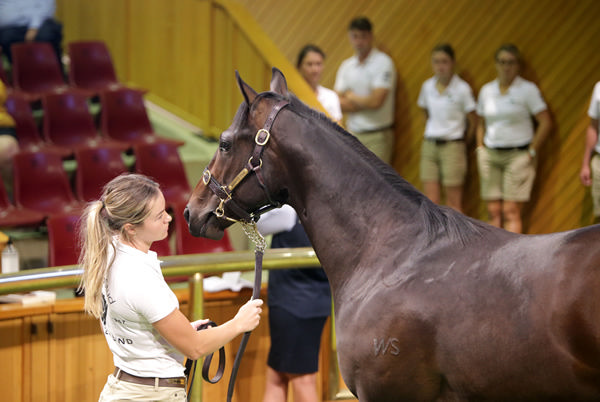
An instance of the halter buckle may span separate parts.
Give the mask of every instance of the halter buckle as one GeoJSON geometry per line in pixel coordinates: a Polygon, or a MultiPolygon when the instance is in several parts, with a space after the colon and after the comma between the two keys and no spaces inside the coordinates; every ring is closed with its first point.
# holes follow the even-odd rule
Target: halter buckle
{"type": "Polygon", "coordinates": [[[210,182],[212,175],[209,169],[207,168],[206,168],[203,173],[202,176],[202,180],[205,186],[210,182]]]}
{"type": "Polygon", "coordinates": [[[257,131],[255,138],[255,143],[260,146],[262,146],[266,145],[270,137],[270,132],[267,130],[263,128],[257,131]],[[259,137],[260,137],[261,133],[266,133],[266,136],[262,142],[259,137]]]}

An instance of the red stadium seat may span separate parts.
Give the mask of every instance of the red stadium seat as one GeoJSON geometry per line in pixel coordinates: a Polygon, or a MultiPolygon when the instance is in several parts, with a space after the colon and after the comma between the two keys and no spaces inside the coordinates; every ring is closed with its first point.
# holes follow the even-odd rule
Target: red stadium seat
{"type": "Polygon", "coordinates": [[[47,219],[48,237],[48,265],[51,267],[67,265],[73,265],[77,264],[80,250],[77,232],[77,228],[80,217],[80,214],[62,214],[52,216],[47,219]]]}
{"type": "Polygon", "coordinates": [[[176,145],[169,143],[160,143],[137,145],[134,147],[135,163],[135,170],[139,173],[151,177],[159,183],[166,200],[167,205],[174,207],[187,203],[191,194],[191,189],[176,145]]]}
{"type": "Polygon", "coordinates": [[[0,227],[36,226],[41,225],[45,219],[45,215],[42,213],[24,208],[19,208],[12,204],[10,201],[5,188],[3,180],[0,180],[0,227]]]}
{"type": "Polygon", "coordinates": [[[118,141],[125,142],[131,145],[161,142],[166,142],[178,145],[183,145],[183,141],[177,141],[164,138],[159,136],[154,132],[147,113],[143,98],[143,92],[139,90],[127,88],[122,88],[116,90],[106,91],[101,94],[101,130],[103,134],[112,139],[118,141]]]}
{"type": "Polygon", "coordinates": [[[101,137],[94,123],[93,117],[90,112],[86,96],[80,93],[71,91],[67,91],[59,94],[49,94],[44,96],[42,104],[44,113],[43,126],[43,133],[45,140],[65,148],[70,148],[74,151],[83,148],[91,148],[101,146],[111,146],[125,150],[127,148],[127,144],[101,137]]]}
{"type": "Polygon", "coordinates": [[[35,152],[40,151],[57,153],[63,157],[67,156],[72,152],[70,149],[61,147],[44,141],[40,134],[29,103],[25,98],[15,93],[13,93],[7,97],[5,105],[8,112],[15,121],[16,136],[19,144],[20,151],[25,152],[35,152]]]}
{"type": "Polygon", "coordinates": [[[106,90],[119,88],[121,85],[117,77],[111,56],[106,44],[102,41],[75,41],[68,44],[68,51],[70,59],[69,74],[69,81],[72,86],[91,91],[97,94],[106,90]]]}
{"type": "Polygon", "coordinates": [[[85,204],[76,200],[71,189],[69,180],[63,166],[61,157],[55,153],[47,152],[23,152],[16,154],[13,160],[14,194],[16,207],[26,208],[49,215],[72,213],[79,213],[83,208],[85,204]]]}
{"type": "Polygon", "coordinates": [[[45,94],[59,92],[66,90],[67,86],[64,80],[63,74],[53,49],[49,43],[43,42],[25,42],[11,45],[12,54],[13,58],[12,63],[12,81],[14,89],[22,93],[29,102],[39,100],[45,94]]]}
{"type": "Polygon", "coordinates": [[[127,167],[123,160],[121,149],[113,147],[100,147],[96,148],[80,149],[76,151],[75,156],[77,164],[75,175],[75,194],[79,200],[88,202],[99,199],[102,193],[104,185],[117,176],[128,171],[127,167]]]}

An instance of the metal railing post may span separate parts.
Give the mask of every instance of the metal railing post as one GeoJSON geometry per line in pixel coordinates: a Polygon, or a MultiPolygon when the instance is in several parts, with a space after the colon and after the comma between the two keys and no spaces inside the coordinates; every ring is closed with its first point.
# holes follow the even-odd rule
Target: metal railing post
{"type": "MultiPolygon", "coordinates": [[[[195,321],[203,318],[204,314],[204,300],[203,277],[202,273],[196,273],[189,277],[189,287],[190,295],[189,308],[191,321],[195,321]]],[[[194,373],[194,380],[191,392],[191,397],[190,401],[197,402],[202,402],[203,382],[200,369],[194,373]]],[[[199,361],[198,364],[201,368],[203,362],[199,361]]]]}

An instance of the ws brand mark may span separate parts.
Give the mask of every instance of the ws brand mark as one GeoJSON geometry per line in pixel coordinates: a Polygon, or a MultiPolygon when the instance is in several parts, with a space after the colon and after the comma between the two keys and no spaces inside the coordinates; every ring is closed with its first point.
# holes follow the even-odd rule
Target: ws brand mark
{"type": "Polygon", "coordinates": [[[398,345],[399,341],[397,338],[390,338],[384,339],[386,338],[379,339],[375,338],[373,339],[374,349],[374,355],[376,356],[380,355],[384,355],[388,353],[392,355],[397,356],[401,353],[398,345]]]}

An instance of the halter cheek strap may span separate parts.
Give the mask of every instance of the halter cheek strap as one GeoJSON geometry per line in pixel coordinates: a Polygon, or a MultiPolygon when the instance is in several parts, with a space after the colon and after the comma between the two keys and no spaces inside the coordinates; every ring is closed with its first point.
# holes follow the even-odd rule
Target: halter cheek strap
{"type": "Polygon", "coordinates": [[[235,222],[239,221],[248,222],[254,221],[263,213],[271,209],[276,208],[281,206],[281,204],[273,201],[262,174],[262,155],[267,144],[270,138],[270,131],[279,112],[290,103],[287,101],[280,101],[274,105],[262,128],[258,130],[255,136],[255,147],[246,165],[234,178],[229,185],[223,185],[219,183],[209,169],[205,168],[202,177],[203,183],[210,188],[213,192],[221,201],[215,211],[215,215],[220,218],[224,218],[235,222]],[[269,205],[260,208],[250,213],[244,210],[233,198],[233,190],[251,173],[255,173],[257,179],[267,198],[269,205]],[[225,215],[225,208],[227,205],[238,219],[233,218],[225,215]]]}

